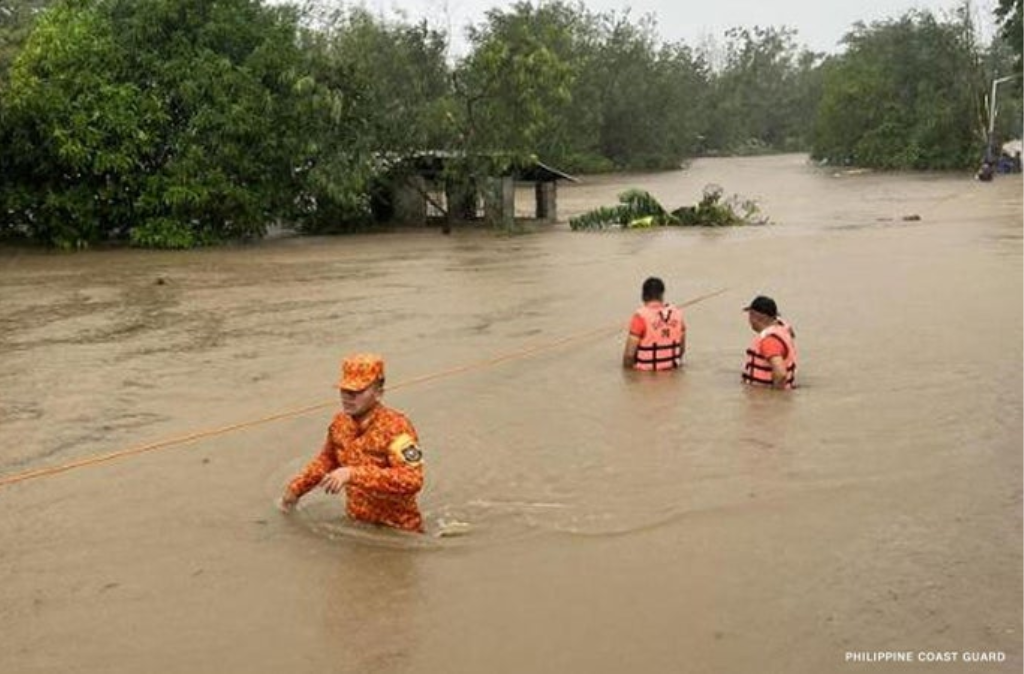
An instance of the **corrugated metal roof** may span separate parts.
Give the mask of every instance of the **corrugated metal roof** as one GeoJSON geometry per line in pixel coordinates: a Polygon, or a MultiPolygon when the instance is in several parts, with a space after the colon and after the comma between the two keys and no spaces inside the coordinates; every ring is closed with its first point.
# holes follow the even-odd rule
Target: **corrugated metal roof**
{"type": "MultiPolygon", "coordinates": [[[[432,150],[408,155],[387,157],[384,162],[392,167],[410,167],[417,173],[431,178],[441,176],[450,160],[464,158],[464,154],[457,152],[441,150],[432,150]]],[[[534,182],[552,182],[560,180],[579,182],[575,177],[539,161],[524,163],[511,162],[496,175],[513,177],[518,180],[534,182]]],[[[501,159],[501,155],[482,155],[478,158],[485,160],[492,160],[495,164],[504,163],[501,159]]]]}

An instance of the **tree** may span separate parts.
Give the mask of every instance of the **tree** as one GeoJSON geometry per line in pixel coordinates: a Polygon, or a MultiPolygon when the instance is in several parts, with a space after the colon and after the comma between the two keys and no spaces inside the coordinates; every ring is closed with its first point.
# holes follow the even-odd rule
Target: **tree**
{"type": "Polygon", "coordinates": [[[8,71],[30,32],[37,14],[48,4],[50,0],[6,0],[0,7],[0,93],[4,89],[8,71]]]}
{"type": "Polygon", "coordinates": [[[529,2],[518,2],[508,11],[493,8],[487,12],[485,24],[469,28],[469,37],[474,49],[456,71],[457,93],[462,104],[462,142],[469,151],[499,152],[530,154],[562,143],[566,134],[571,91],[577,72],[565,51],[572,38],[573,11],[557,1],[534,8],[529,2]]]}
{"type": "MultiPolygon", "coordinates": [[[[1015,55],[1014,72],[1021,76],[1022,70],[1022,51],[1024,51],[1024,10],[1022,10],[1022,0],[1000,0],[995,12],[1000,24],[1000,33],[1004,40],[1009,44],[1015,55]]],[[[1018,92],[1022,81],[1018,78],[1018,92]]]]}
{"type": "Polygon", "coordinates": [[[315,87],[303,86],[301,56],[296,38],[296,17],[292,9],[267,9],[255,0],[61,0],[43,15],[12,68],[10,88],[4,104],[6,132],[13,150],[2,167],[10,177],[0,196],[12,227],[61,247],[81,246],[111,238],[129,238],[139,246],[180,247],[263,233],[268,220],[290,208],[294,192],[294,171],[304,142],[293,123],[314,103],[315,87]]]}
{"type": "Polygon", "coordinates": [[[794,29],[753,27],[753,29],[735,28],[726,32],[725,62],[723,69],[714,78],[713,112],[708,133],[710,146],[727,151],[741,151],[754,149],[791,151],[806,148],[810,143],[810,130],[812,126],[818,93],[818,64],[821,56],[797,47],[794,29]]]}
{"type": "Polygon", "coordinates": [[[377,19],[364,9],[355,9],[339,16],[326,31],[322,46],[325,58],[360,90],[359,113],[367,122],[365,132],[372,134],[376,147],[393,152],[443,147],[450,142],[452,130],[448,119],[451,103],[451,83],[445,57],[447,42],[445,35],[428,27],[424,21],[414,25],[377,19]]]}
{"type": "Polygon", "coordinates": [[[371,203],[383,159],[408,153],[451,146],[454,133],[451,118],[452,103],[449,71],[445,61],[446,37],[422,23],[416,25],[380,20],[361,9],[324,12],[314,16],[307,15],[301,41],[310,83],[327,114],[309,114],[304,123],[296,122],[306,140],[297,205],[288,219],[307,232],[346,231],[367,226],[371,220],[371,203]]]}
{"type": "Polygon", "coordinates": [[[506,11],[491,10],[485,23],[470,31],[475,50],[457,70],[458,95],[463,105],[466,143],[476,148],[532,153],[570,169],[675,167],[696,148],[706,109],[707,66],[683,44],[660,44],[652,16],[634,22],[627,13],[592,14],[582,6],[555,2],[533,5],[523,2],[506,11]]]}
{"type": "Polygon", "coordinates": [[[865,25],[859,24],[844,38],[847,53],[829,59],[824,66],[822,99],[815,124],[814,156],[834,162],[889,169],[954,169],[974,164],[984,129],[980,105],[985,83],[968,11],[961,10],[955,18],[941,23],[929,12],[910,11],[898,19],[865,25]]]}
{"type": "Polygon", "coordinates": [[[113,175],[132,173],[137,155],[152,151],[150,133],[160,126],[156,102],[131,83],[116,81],[111,71],[125,68],[122,54],[116,48],[114,31],[96,7],[64,1],[43,15],[12,68],[10,85],[4,97],[5,144],[9,149],[2,159],[5,178],[4,193],[8,227],[20,225],[32,235],[60,246],[83,245],[124,224],[123,192],[113,175]]]}
{"type": "Polygon", "coordinates": [[[596,61],[601,78],[601,123],[600,130],[601,152],[619,167],[655,168],[676,167],[696,147],[700,122],[703,118],[706,83],[705,69],[683,44],[659,45],[654,18],[646,17],[634,25],[627,16],[605,15],[603,19],[605,33],[596,61]]]}

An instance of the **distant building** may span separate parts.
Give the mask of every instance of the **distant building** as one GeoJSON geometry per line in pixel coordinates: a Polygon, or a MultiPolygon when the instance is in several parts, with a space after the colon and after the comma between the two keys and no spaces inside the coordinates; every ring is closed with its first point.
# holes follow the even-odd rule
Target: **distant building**
{"type": "Polygon", "coordinates": [[[557,183],[561,180],[577,182],[576,178],[537,161],[514,160],[500,155],[468,156],[452,152],[433,151],[387,159],[387,168],[372,196],[374,216],[380,221],[408,224],[440,224],[446,231],[452,224],[478,221],[509,228],[518,222],[554,223],[557,219],[557,183]],[[533,186],[533,201],[532,216],[516,216],[516,192],[528,184],[533,186]]]}

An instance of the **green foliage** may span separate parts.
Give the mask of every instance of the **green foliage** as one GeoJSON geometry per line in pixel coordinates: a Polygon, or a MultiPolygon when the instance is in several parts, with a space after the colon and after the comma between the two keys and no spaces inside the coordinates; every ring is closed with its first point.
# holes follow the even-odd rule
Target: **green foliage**
{"type": "Polygon", "coordinates": [[[628,223],[639,219],[651,218],[650,224],[668,224],[669,216],[663,207],[647,192],[636,188],[627,190],[618,196],[628,223]]]}
{"type": "Polygon", "coordinates": [[[49,2],[45,0],[1,0],[0,5],[0,94],[6,87],[9,69],[15,58],[22,48],[34,24],[36,17],[49,2]]]}
{"type": "Polygon", "coordinates": [[[612,160],[594,151],[585,152],[571,152],[557,161],[558,167],[571,174],[596,174],[612,172],[617,168],[612,160]]]}
{"type": "Polygon", "coordinates": [[[723,201],[723,189],[716,185],[707,185],[701,199],[696,206],[685,206],[669,212],[647,192],[639,189],[631,189],[619,194],[619,205],[614,207],[599,207],[570,219],[571,230],[583,230],[602,229],[615,226],[626,229],[632,229],[668,226],[722,226],[752,224],[766,224],[768,219],[762,216],[756,202],[734,196],[723,201]]]}
{"type": "Polygon", "coordinates": [[[653,18],[633,22],[625,15],[589,13],[583,6],[554,1],[537,6],[521,1],[507,10],[491,9],[485,22],[469,32],[475,49],[456,71],[461,147],[477,152],[498,149],[537,154],[546,161],[573,171],[599,171],[614,168],[675,168],[695,150],[706,105],[707,66],[682,44],[659,45],[653,18]]]}
{"type": "Polygon", "coordinates": [[[299,152],[307,142],[297,121],[324,115],[313,90],[297,87],[302,58],[295,37],[295,16],[284,9],[266,9],[252,0],[63,0],[42,15],[14,65],[4,106],[6,138],[14,151],[3,164],[8,177],[0,198],[15,225],[57,246],[76,246],[121,237],[138,245],[181,246],[263,234],[268,220],[293,208],[299,152]]]}
{"type": "Polygon", "coordinates": [[[733,28],[726,33],[725,64],[714,80],[714,93],[706,143],[712,148],[732,154],[761,154],[771,151],[791,151],[807,149],[810,144],[810,134],[819,88],[817,69],[821,56],[798,48],[792,28],[733,28]]]}
{"type": "Polygon", "coordinates": [[[673,211],[672,216],[680,226],[727,226],[749,224],[768,224],[768,218],[762,215],[755,200],[743,199],[735,195],[723,200],[724,189],[717,185],[706,185],[701,199],[695,207],[683,207],[673,211]]]}
{"type": "Polygon", "coordinates": [[[453,134],[451,89],[443,35],[421,24],[414,26],[381,20],[360,9],[306,14],[307,27],[300,33],[306,75],[298,84],[309,95],[308,107],[290,122],[305,143],[295,162],[293,207],[284,219],[309,233],[361,231],[371,224],[371,192],[384,158],[450,145],[453,134]]]}
{"type": "Polygon", "coordinates": [[[612,207],[599,207],[570,219],[569,223],[572,230],[602,229],[606,227],[617,225],[625,228],[629,222],[627,213],[621,205],[612,207]]]}
{"type": "Polygon", "coordinates": [[[10,86],[4,98],[5,140],[10,152],[4,152],[5,188],[0,196],[0,204],[8,213],[8,225],[25,227],[33,236],[61,247],[79,247],[104,237],[107,232],[125,226],[125,195],[113,177],[120,173],[133,174],[137,154],[150,150],[151,132],[161,124],[151,97],[132,83],[117,80],[111,73],[126,67],[124,55],[117,50],[114,30],[95,7],[74,3],[60,3],[39,18],[36,28],[12,68],[10,86]]]}
{"type": "Polygon", "coordinates": [[[542,147],[556,147],[564,141],[569,120],[567,113],[576,74],[571,53],[573,13],[566,5],[556,2],[535,7],[527,2],[518,2],[508,11],[494,9],[487,11],[487,23],[470,29],[469,36],[474,48],[472,52],[456,71],[457,94],[461,102],[460,147],[468,154],[507,151],[517,153],[531,153],[542,147]]]}
{"type": "Polygon", "coordinates": [[[450,102],[451,86],[445,56],[446,44],[445,35],[422,24],[410,25],[378,19],[364,9],[353,9],[334,18],[329,28],[322,28],[321,55],[332,70],[344,74],[347,89],[358,93],[357,117],[364,121],[361,133],[370,135],[374,147],[396,152],[444,147],[451,137],[450,102]]]}
{"type": "Polygon", "coordinates": [[[653,19],[646,18],[635,24],[626,17],[609,15],[604,18],[601,42],[589,74],[599,82],[601,119],[599,134],[601,151],[618,166],[626,168],[655,169],[678,168],[684,158],[693,154],[706,112],[708,96],[708,72],[705,64],[682,44],[660,45],[653,19]]]}
{"type": "MultiPolygon", "coordinates": [[[[1000,34],[1013,51],[1015,57],[1013,70],[1018,76],[1022,74],[1022,51],[1024,51],[1024,12],[1022,0],[999,0],[995,13],[1000,25],[1000,34]]],[[[1021,91],[1021,82],[1018,78],[1017,85],[1017,92],[1021,91]]]]}
{"type": "Polygon", "coordinates": [[[133,228],[130,233],[129,238],[132,245],[145,248],[184,249],[196,247],[213,241],[194,229],[176,220],[168,218],[151,218],[141,225],[133,228]]]}
{"type": "Polygon", "coordinates": [[[982,145],[979,101],[985,86],[968,14],[947,22],[939,22],[930,13],[913,11],[896,20],[858,26],[846,36],[847,52],[826,62],[822,97],[815,126],[814,156],[831,162],[886,169],[953,169],[973,165],[982,145]]]}

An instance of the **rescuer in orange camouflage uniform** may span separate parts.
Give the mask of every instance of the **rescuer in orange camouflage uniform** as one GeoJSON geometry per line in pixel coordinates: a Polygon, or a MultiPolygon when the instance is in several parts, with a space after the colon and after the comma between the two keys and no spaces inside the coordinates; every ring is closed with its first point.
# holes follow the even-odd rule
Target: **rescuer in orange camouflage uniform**
{"type": "Polygon", "coordinates": [[[384,388],[384,363],[382,357],[372,354],[357,354],[344,359],[339,387],[343,411],[336,414],[330,426],[322,450],[288,485],[279,503],[282,510],[289,511],[303,495],[319,485],[328,493],[336,494],[345,489],[347,515],[353,519],[410,531],[423,532],[422,518],[415,498],[423,484],[422,455],[417,445],[417,434],[411,422],[401,413],[381,404],[384,388]]]}

